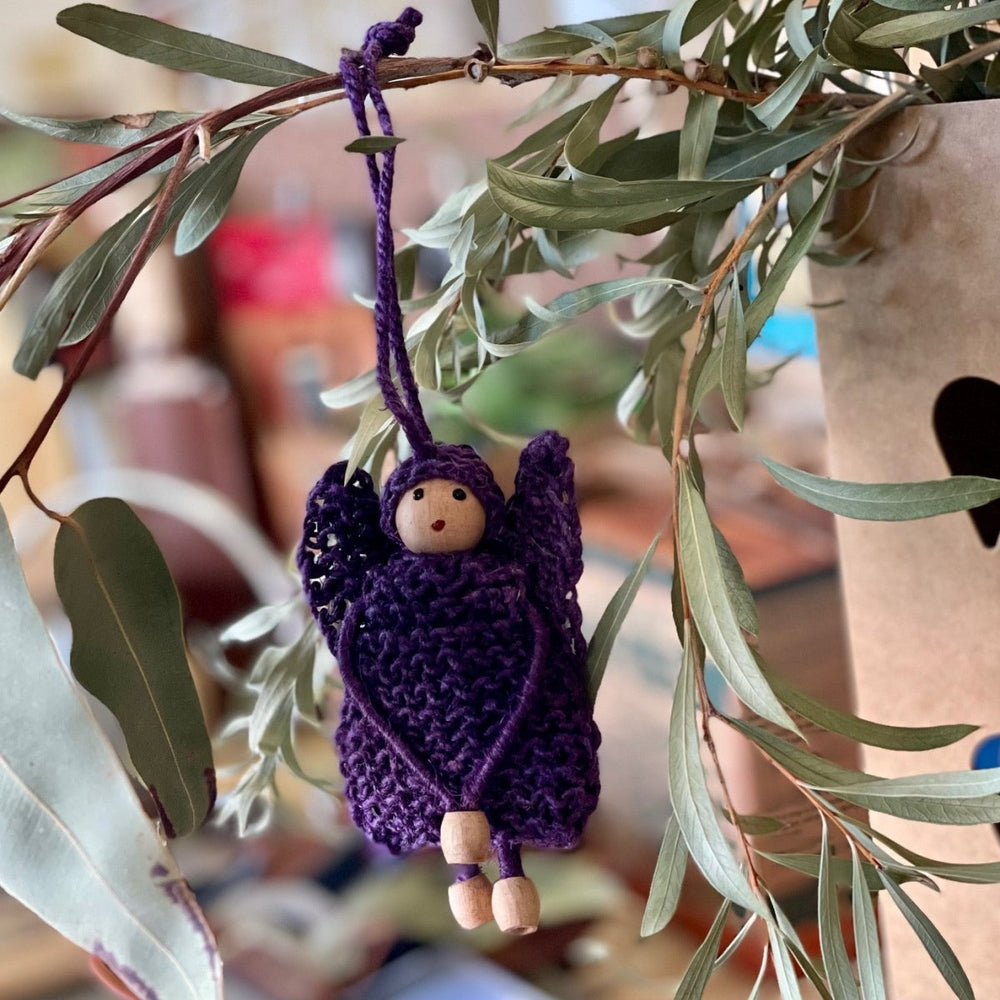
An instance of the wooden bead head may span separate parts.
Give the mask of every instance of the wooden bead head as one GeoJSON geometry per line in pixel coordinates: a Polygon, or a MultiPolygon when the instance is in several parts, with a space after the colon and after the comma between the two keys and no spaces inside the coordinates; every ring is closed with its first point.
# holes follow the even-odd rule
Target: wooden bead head
{"type": "Polygon", "coordinates": [[[395,512],[395,526],[405,547],[414,553],[441,553],[466,551],[475,547],[483,536],[486,524],[486,516],[482,505],[469,488],[452,480],[435,478],[424,481],[408,489],[400,499],[395,512]]]}

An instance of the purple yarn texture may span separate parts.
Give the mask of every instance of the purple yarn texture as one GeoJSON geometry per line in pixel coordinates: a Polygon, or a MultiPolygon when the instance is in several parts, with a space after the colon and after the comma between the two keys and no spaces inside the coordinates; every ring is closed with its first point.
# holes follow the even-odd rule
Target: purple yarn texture
{"type": "MultiPolygon", "coordinates": [[[[521,874],[520,845],[563,849],[575,845],[597,803],[600,788],[597,755],[600,740],[585,679],[586,648],[575,589],[582,570],[581,535],[567,441],[552,430],[538,435],[522,452],[513,496],[506,502],[487,464],[469,446],[435,444],[428,428],[406,352],[393,263],[394,244],[389,215],[395,150],[366,158],[376,207],[377,301],[375,313],[378,382],[387,406],[400,424],[414,452],[387,479],[380,498],[368,473],[359,470],[345,483],[346,462],[331,466],[310,493],[297,560],[306,596],[341,670],[345,693],[335,738],[352,818],[367,835],[396,853],[438,843],[444,812],[480,808],[487,815],[502,877],[521,874]],[[487,514],[484,537],[469,551],[415,554],[403,546],[393,520],[400,498],[419,484],[438,477],[464,485],[487,514]]],[[[408,7],[398,20],[370,28],[361,53],[346,53],[340,67],[360,133],[370,135],[364,102],[370,97],[385,135],[393,128],[377,83],[376,64],[384,55],[404,55],[422,16],[408,7]]]]}

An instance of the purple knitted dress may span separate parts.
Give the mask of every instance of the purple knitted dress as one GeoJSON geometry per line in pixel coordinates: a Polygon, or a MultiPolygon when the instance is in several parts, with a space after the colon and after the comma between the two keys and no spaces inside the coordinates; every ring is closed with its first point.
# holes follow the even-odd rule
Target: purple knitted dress
{"type": "MultiPolygon", "coordinates": [[[[521,455],[514,496],[506,502],[489,468],[469,446],[435,444],[424,417],[405,345],[394,267],[390,208],[395,148],[366,157],[376,207],[377,285],[375,312],[378,382],[387,408],[400,423],[413,452],[389,477],[379,498],[369,474],[359,470],[345,483],[346,462],[332,465],[310,493],[298,563],[309,604],[338,662],[345,690],[336,741],[352,818],[369,837],[397,853],[440,843],[444,814],[485,814],[490,844],[498,857],[502,886],[493,901],[513,908],[514,933],[531,931],[537,920],[523,900],[521,845],[566,849],[577,842],[599,796],[598,733],[585,681],[586,650],[575,589],[582,570],[580,531],[567,441],[551,430],[530,441],[521,455]]],[[[340,63],[344,86],[362,136],[370,134],[364,105],[370,98],[385,136],[393,130],[378,84],[378,60],[406,52],[421,15],[409,7],[398,20],[370,28],[361,52],[347,52],[340,63]]],[[[463,854],[457,884],[470,889],[463,905],[489,916],[473,882],[485,878],[463,854]]]]}

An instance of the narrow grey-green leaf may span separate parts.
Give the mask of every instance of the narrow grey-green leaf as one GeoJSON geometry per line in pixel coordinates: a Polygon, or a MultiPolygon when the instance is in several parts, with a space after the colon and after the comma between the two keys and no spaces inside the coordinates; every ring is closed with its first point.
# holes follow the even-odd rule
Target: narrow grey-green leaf
{"type": "Polygon", "coordinates": [[[592,703],[596,698],[614,642],[647,573],[661,536],[657,533],[642,557],[635,565],[615,593],[602,615],[588,644],[586,669],[588,692],[592,703]]]}
{"type": "Polygon", "coordinates": [[[974,825],[1000,822],[1000,796],[992,795],[974,798],[952,799],[944,797],[904,797],[884,796],[852,790],[842,792],[838,789],[836,794],[847,801],[872,811],[913,821],[942,825],[974,825]]]}
{"type": "Polygon", "coordinates": [[[741,290],[738,272],[734,270],[730,288],[730,304],[723,339],[721,359],[721,384],[724,400],[731,419],[738,430],[742,428],[745,409],[747,364],[747,337],[741,290]]]}
{"type": "MultiPolygon", "coordinates": [[[[757,851],[760,856],[789,869],[818,879],[821,860],[819,854],[787,853],[776,853],[764,851],[757,851]]],[[[828,859],[829,875],[837,885],[851,886],[855,869],[849,859],[833,856],[828,859]]],[[[877,871],[871,864],[862,864],[862,873],[869,891],[878,891],[881,887],[877,871]]]]}
{"type": "Polygon", "coordinates": [[[776,91],[759,104],[750,107],[754,116],[770,129],[776,129],[795,109],[800,99],[811,85],[819,67],[821,59],[819,48],[815,47],[806,58],[802,60],[784,80],[776,91]]]}
{"type": "Polygon", "coordinates": [[[395,421],[379,394],[371,398],[365,406],[358,420],[357,428],[353,437],[344,481],[348,481],[358,467],[363,466],[383,436],[394,427],[395,421]]]}
{"type": "Polygon", "coordinates": [[[689,94],[684,123],[680,134],[678,179],[683,180],[696,180],[705,177],[705,168],[714,136],[722,101],[721,97],[700,92],[693,91],[689,94]]]}
{"type": "Polygon", "coordinates": [[[8,109],[0,109],[0,116],[14,123],[60,140],[116,147],[123,147],[152,136],[172,126],[191,121],[196,115],[190,112],[160,111],[141,114],[118,115],[103,119],[68,120],[22,115],[8,109]]]}
{"type": "Polygon", "coordinates": [[[691,856],[710,884],[724,897],[762,916],[766,916],[764,905],[753,891],[743,871],[732,854],[733,849],[722,831],[708,787],[701,758],[697,707],[696,672],[698,668],[693,651],[694,637],[689,636],[685,643],[682,665],[674,693],[669,734],[669,783],[674,814],[691,856]]]}
{"type": "Polygon", "coordinates": [[[251,642],[268,634],[290,615],[293,610],[301,604],[296,597],[275,605],[268,605],[259,607],[227,626],[219,637],[222,644],[251,642]]]}
{"type": "Polygon", "coordinates": [[[796,495],[825,510],[851,518],[882,521],[901,521],[918,519],[975,508],[1000,497],[1000,480],[975,476],[955,476],[940,480],[900,483],[862,483],[830,479],[795,469],[765,458],[763,462],[777,482],[796,495]]]}
{"type": "Polygon", "coordinates": [[[125,772],[81,694],[57,658],[46,627],[30,597],[5,518],[0,509],[0,646],[5,653],[0,660],[0,730],[5,734],[0,759],[0,813],[4,818],[4,835],[0,839],[0,886],[74,943],[104,959],[136,992],[181,1000],[222,1000],[221,965],[212,935],[178,868],[144,813],[125,772]]]}
{"type": "Polygon", "coordinates": [[[359,153],[369,155],[384,152],[397,146],[404,142],[406,138],[395,135],[371,135],[358,137],[345,146],[344,151],[352,153],[359,153]]]}
{"type": "Polygon", "coordinates": [[[493,54],[497,54],[498,40],[499,0],[471,0],[474,12],[485,35],[485,40],[493,54]]]}
{"type": "Polygon", "coordinates": [[[880,70],[910,73],[906,63],[899,54],[892,50],[862,44],[857,40],[866,27],[846,5],[842,5],[833,17],[824,37],[824,43],[830,58],[845,66],[869,71],[880,70]]]}
{"type": "Polygon", "coordinates": [[[801,992],[793,963],[787,946],[779,930],[773,922],[767,921],[767,928],[772,957],[772,962],[781,995],[784,1000],[801,1000],[801,992]]]}
{"type": "Polygon", "coordinates": [[[858,1000],[859,994],[848,957],[842,931],[839,903],[836,886],[830,871],[830,850],[828,828],[824,817],[822,828],[822,840],[819,865],[818,884],[818,921],[821,952],[831,989],[838,1000],[858,1000]]]}
{"type": "Polygon", "coordinates": [[[765,669],[765,674],[775,693],[792,711],[825,730],[838,733],[858,742],[886,749],[904,751],[921,751],[949,746],[976,731],[977,726],[957,724],[926,727],[912,727],[892,726],[870,721],[828,706],[801,691],[782,677],[765,669]]]}
{"type": "Polygon", "coordinates": [[[872,794],[888,797],[941,797],[955,800],[976,798],[1000,793],[1000,767],[964,771],[944,772],[889,778],[868,778],[845,785],[838,785],[838,792],[842,790],[852,793],[872,794]]]}
{"type": "Polygon", "coordinates": [[[702,1000],[709,980],[713,971],[725,927],[731,908],[731,902],[726,898],[720,907],[706,936],[694,953],[683,976],[674,993],[674,1000],[702,1000]]]}
{"type": "Polygon", "coordinates": [[[915,45],[986,23],[1000,16],[1000,0],[990,0],[975,6],[948,10],[919,12],[894,18],[868,28],[857,37],[859,43],[882,48],[894,48],[915,45]]]}
{"type": "Polygon", "coordinates": [[[711,521],[703,500],[693,481],[689,469],[680,478],[679,517],[679,543],[681,564],[687,586],[692,615],[709,652],[719,669],[741,701],[758,714],[784,728],[797,732],[796,726],[771,690],[743,637],[737,617],[729,600],[711,521]]]}
{"type": "Polygon", "coordinates": [[[917,936],[949,987],[960,1000],[975,1000],[974,992],[968,978],[953,951],[939,931],[924,913],[893,880],[883,875],[882,880],[886,890],[917,936]]]}
{"type": "Polygon", "coordinates": [[[600,96],[593,100],[585,113],[573,127],[567,136],[564,145],[564,156],[572,174],[581,173],[583,163],[597,147],[600,141],[600,132],[625,81],[618,81],[603,92],[600,96]]]}
{"type": "Polygon", "coordinates": [[[499,345],[533,343],[544,335],[552,332],[564,323],[583,315],[600,305],[606,304],[653,287],[664,287],[684,285],[674,279],[667,277],[636,276],[599,282],[571,290],[560,295],[544,306],[532,304],[531,311],[510,328],[497,334],[494,341],[499,345]]]}
{"type": "Polygon", "coordinates": [[[79,35],[120,53],[152,63],[187,72],[196,72],[237,82],[273,87],[314,76],[323,75],[321,71],[288,59],[222,40],[209,35],[184,30],[149,17],[118,11],[102,5],[86,3],[65,9],[57,15],[57,24],[79,35]]]}
{"type": "Polygon", "coordinates": [[[755,601],[752,592],[747,584],[740,564],[722,532],[713,524],[716,546],[728,596],[741,629],[751,635],[758,636],[760,627],[755,601]]]}
{"type": "Polygon", "coordinates": [[[883,833],[866,828],[869,833],[875,836],[897,854],[922,871],[943,879],[971,884],[992,884],[1000,882],[1000,862],[989,862],[964,864],[941,861],[921,855],[897,843],[883,833]]]}
{"type": "Polygon", "coordinates": [[[180,257],[200,246],[222,221],[237,185],[242,170],[248,157],[261,139],[281,123],[284,119],[278,118],[234,140],[199,170],[199,189],[181,219],[177,229],[174,250],[180,257]]]}
{"type": "Polygon", "coordinates": [[[676,911],[687,866],[688,853],[675,817],[671,816],[667,823],[658,854],[640,930],[641,936],[646,937],[657,933],[668,925],[676,911]]]}
{"type": "Polygon", "coordinates": [[[605,178],[570,180],[534,176],[507,168],[494,160],[486,165],[491,194],[502,210],[524,224],[554,230],[603,229],[622,232],[635,224],[658,219],[667,214],[723,194],[739,196],[757,187],[755,182],[739,180],[675,180],[619,182],[605,178]]]}
{"type": "Polygon", "coordinates": [[[791,47],[797,58],[803,60],[809,57],[813,46],[804,25],[816,14],[816,9],[812,8],[807,11],[804,7],[803,0],[791,0],[785,10],[783,25],[791,47]]]}
{"type": "Polygon", "coordinates": [[[714,21],[723,16],[729,5],[718,0],[681,0],[668,11],[663,27],[660,43],[661,50],[670,68],[680,70],[683,62],[680,55],[680,49],[682,44],[708,28],[714,21]]]}
{"type": "Polygon", "coordinates": [[[76,678],[114,714],[122,729],[132,762],[151,794],[168,837],[183,835],[197,829],[210,813],[215,801],[215,776],[210,742],[187,659],[179,598],[168,568],[150,532],[124,501],[103,497],[83,503],[57,532],[54,560],[57,591],[74,631],[70,665],[76,678]]]}
{"type": "Polygon", "coordinates": [[[853,842],[851,846],[853,868],[852,883],[852,907],[856,960],[863,1000],[887,1000],[881,957],[877,923],[871,897],[871,890],[866,869],[874,871],[870,865],[864,865],[853,842]]]}
{"type": "Polygon", "coordinates": [[[792,231],[766,279],[762,278],[761,288],[747,309],[745,318],[747,342],[751,343],[757,337],[765,322],[773,312],[792,274],[810,247],[826,216],[840,173],[841,155],[838,154],[828,177],[817,199],[798,225],[792,231]]]}

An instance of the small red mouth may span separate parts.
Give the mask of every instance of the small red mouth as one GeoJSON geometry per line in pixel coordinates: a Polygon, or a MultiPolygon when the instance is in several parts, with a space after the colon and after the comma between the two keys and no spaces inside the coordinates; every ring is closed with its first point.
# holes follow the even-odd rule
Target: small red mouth
{"type": "Polygon", "coordinates": [[[445,527],[446,523],[444,519],[439,519],[431,524],[431,529],[436,532],[441,532],[445,527]]]}

